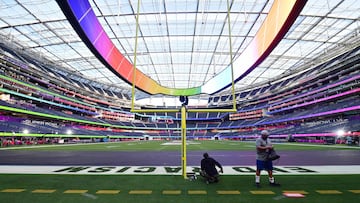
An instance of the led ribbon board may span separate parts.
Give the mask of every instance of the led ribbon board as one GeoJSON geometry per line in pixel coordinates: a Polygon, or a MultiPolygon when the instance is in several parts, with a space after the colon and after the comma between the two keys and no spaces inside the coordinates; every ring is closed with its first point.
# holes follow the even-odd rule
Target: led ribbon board
{"type": "MultiPolygon", "coordinates": [[[[57,0],[57,2],[72,25],[83,41],[102,63],[114,73],[130,84],[132,84],[135,69],[135,76],[134,85],[139,89],[150,94],[162,94],[176,96],[188,96],[202,94],[212,94],[231,86],[232,82],[232,69],[230,65],[221,72],[201,86],[190,88],[170,88],[162,86],[154,80],[133,66],[116,47],[104,30],[96,16],[88,0],[57,0]]],[[[305,6],[306,0],[275,0],[266,18],[254,38],[239,57],[233,63],[233,72],[235,81],[239,81],[248,74],[268,56],[292,25],[302,9],[305,6]]]]}

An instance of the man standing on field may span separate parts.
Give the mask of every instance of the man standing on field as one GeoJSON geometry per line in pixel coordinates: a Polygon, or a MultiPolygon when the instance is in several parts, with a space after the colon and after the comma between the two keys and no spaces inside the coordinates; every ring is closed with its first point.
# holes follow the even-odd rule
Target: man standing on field
{"type": "Polygon", "coordinates": [[[275,182],[273,175],[273,165],[272,160],[267,159],[269,151],[273,149],[273,146],[270,139],[268,138],[270,133],[266,130],[262,130],[264,131],[261,131],[261,137],[260,137],[256,139],[256,148],[257,152],[256,163],[257,168],[256,171],[255,183],[257,187],[260,187],[260,175],[262,170],[266,170],[268,173],[269,180],[269,184],[272,186],[280,186],[280,184],[276,183],[275,182]]]}

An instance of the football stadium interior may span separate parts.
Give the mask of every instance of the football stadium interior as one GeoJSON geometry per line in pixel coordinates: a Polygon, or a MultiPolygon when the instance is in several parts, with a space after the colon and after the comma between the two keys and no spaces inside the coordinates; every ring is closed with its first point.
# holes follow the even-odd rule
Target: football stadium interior
{"type": "Polygon", "coordinates": [[[136,202],[140,203],[161,202],[213,203],[224,202],[295,202],[325,202],[330,203],[359,202],[360,155],[360,4],[357,0],[94,0],[0,0],[0,202],[136,202]],[[261,189],[254,186],[256,151],[255,141],[263,130],[267,130],[281,158],[273,162],[276,184],[281,182],[281,187],[267,185],[263,175],[261,189]],[[217,184],[207,184],[200,177],[199,165],[205,151],[223,165],[223,172],[217,184]]]}
{"type": "Polygon", "coordinates": [[[251,139],[263,129],[270,129],[273,136],[286,140],[310,142],[342,142],[341,136],[350,136],[357,144],[360,131],[360,92],[359,81],[360,39],[359,4],[350,0],[320,2],[316,1],[289,1],[287,6],[292,8],[268,45],[256,55],[246,55],[249,49],[262,48],[253,46],[254,41],[260,44],[267,40],[258,35],[272,35],[260,30],[270,22],[270,13],[277,12],[273,7],[279,1],[119,1],[85,1],[5,1],[1,2],[0,28],[1,86],[0,90],[1,102],[0,128],[4,146],[34,142],[104,141],[114,139],[179,139],[181,132],[181,117],[179,96],[187,99],[187,108],[194,111],[186,112],[187,139],[251,139]],[[111,40],[111,51],[105,55],[100,51],[102,45],[106,45],[107,40],[111,40]],[[102,31],[95,41],[91,41],[92,25],[102,31]],[[115,66],[108,59],[112,53],[118,54],[119,63],[115,66]],[[134,70],[139,75],[135,86],[130,76],[134,70]],[[218,109],[231,109],[235,100],[236,112],[222,112],[218,109]],[[92,13],[89,18],[75,12],[78,5],[78,11],[92,13]],[[226,76],[229,71],[234,75],[218,81],[218,75],[226,76]],[[150,111],[134,113],[131,108],[150,111]],[[197,108],[210,110],[196,112],[197,108]],[[174,112],[165,109],[179,109],[174,112]]]}

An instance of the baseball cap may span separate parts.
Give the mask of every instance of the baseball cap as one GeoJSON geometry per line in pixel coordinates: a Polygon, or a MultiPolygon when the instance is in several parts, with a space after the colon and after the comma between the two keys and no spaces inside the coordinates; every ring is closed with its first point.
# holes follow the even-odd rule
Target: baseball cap
{"type": "Polygon", "coordinates": [[[261,135],[269,135],[269,132],[266,130],[262,130],[261,133],[261,135]]]}

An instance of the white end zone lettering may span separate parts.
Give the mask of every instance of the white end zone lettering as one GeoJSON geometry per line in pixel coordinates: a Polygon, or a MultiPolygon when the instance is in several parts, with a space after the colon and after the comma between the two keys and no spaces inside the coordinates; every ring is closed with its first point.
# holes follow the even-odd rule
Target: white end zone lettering
{"type": "MultiPolygon", "coordinates": [[[[45,166],[1,165],[0,168],[0,174],[68,174],[75,175],[73,174],[90,175],[182,175],[181,166],[45,166]]],[[[299,175],[322,174],[360,174],[360,165],[329,165],[327,166],[280,166],[274,167],[273,174],[280,175],[299,175]]],[[[255,166],[223,166],[224,172],[222,175],[254,175],[256,168],[255,166]]],[[[199,173],[200,169],[198,166],[187,166],[187,172],[199,173]]]]}

